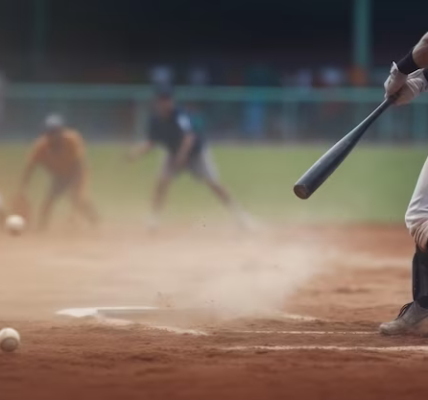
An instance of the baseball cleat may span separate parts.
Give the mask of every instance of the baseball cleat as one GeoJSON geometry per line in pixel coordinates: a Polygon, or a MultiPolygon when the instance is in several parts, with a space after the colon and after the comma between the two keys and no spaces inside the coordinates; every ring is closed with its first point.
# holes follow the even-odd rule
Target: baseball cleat
{"type": "Polygon", "coordinates": [[[396,319],[392,321],[381,324],[379,328],[382,334],[391,336],[394,335],[402,335],[408,333],[415,332],[420,326],[423,321],[428,318],[428,309],[423,308],[415,302],[410,302],[412,303],[405,304],[401,309],[396,319]]]}

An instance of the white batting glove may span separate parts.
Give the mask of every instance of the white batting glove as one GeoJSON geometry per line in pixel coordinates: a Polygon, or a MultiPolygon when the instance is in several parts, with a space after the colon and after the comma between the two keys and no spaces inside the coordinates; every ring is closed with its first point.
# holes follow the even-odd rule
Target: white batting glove
{"type": "Polygon", "coordinates": [[[401,73],[398,68],[396,63],[394,62],[393,61],[391,68],[389,77],[387,79],[384,84],[385,90],[385,97],[387,97],[391,96],[395,94],[402,88],[406,81],[408,77],[408,75],[401,73]]]}
{"type": "Polygon", "coordinates": [[[423,69],[420,69],[408,75],[407,79],[401,89],[400,94],[398,98],[395,102],[396,105],[403,105],[409,103],[423,92],[427,91],[428,87],[428,83],[423,73],[423,69]]]}

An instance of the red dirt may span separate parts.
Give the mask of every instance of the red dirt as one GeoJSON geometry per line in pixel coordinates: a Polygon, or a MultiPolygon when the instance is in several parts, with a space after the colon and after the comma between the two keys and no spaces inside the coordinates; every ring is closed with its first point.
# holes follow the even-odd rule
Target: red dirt
{"type": "Polygon", "coordinates": [[[414,399],[425,395],[428,351],[384,352],[366,347],[426,346],[428,341],[422,337],[383,338],[376,333],[379,322],[393,318],[398,309],[410,297],[410,267],[412,244],[404,228],[372,226],[343,227],[277,229],[245,236],[235,232],[209,229],[173,230],[151,237],[136,231],[125,231],[68,234],[56,232],[43,237],[0,238],[0,260],[4,274],[0,284],[1,326],[12,326],[20,331],[23,340],[21,349],[13,354],[0,354],[0,398],[5,400],[118,399],[282,399],[288,396],[292,399],[414,399]],[[162,325],[201,330],[209,334],[204,336],[172,333],[148,327],[149,320],[128,326],[114,326],[91,320],[63,320],[52,315],[61,308],[112,305],[145,305],[167,303],[175,307],[210,307],[231,309],[206,318],[188,317],[178,321],[162,321],[162,325]],[[353,350],[271,350],[253,346],[304,346],[308,345],[359,347],[353,350]],[[277,316],[281,308],[285,312],[316,317],[315,321],[298,321],[277,316]],[[329,334],[292,334],[283,331],[329,331],[329,334]],[[350,334],[356,331],[368,334],[350,334]]]}

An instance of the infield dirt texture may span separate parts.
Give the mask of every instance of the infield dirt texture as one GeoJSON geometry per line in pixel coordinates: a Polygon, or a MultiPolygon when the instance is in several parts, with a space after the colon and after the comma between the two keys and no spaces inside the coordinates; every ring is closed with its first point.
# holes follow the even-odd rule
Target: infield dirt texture
{"type": "MultiPolygon", "coordinates": [[[[256,232],[241,232],[206,190],[185,177],[174,186],[161,230],[153,235],[145,231],[142,224],[159,155],[131,166],[121,161],[123,146],[92,146],[89,150],[94,197],[104,216],[104,225],[95,231],[78,223],[70,227],[66,205],[60,208],[51,231],[42,235],[31,233],[19,238],[0,235],[0,267],[3,274],[0,283],[0,326],[13,326],[22,334],[22,348],[14,354],[0,354],[0,398],[25,400],[92,399],[260,399],[289,397],[295,399],[412,399],[424,395],[428,363],[428,337],[383,338],[377,334],[378,323],[393,318],[401,305],[410,299],[410,266],[413,244],[401,220],[425,155],[423,150],[359,148],[342,167],[308,202],[296,199],[291,191],[294,182],[324,149],[227,147],[216,149],[215,156],[224,182],[261,224],[256,232]],[[93,319],[73,320],[53,315],[64,307],[129,306],[163,306],[177,311],[176,318],[143,317],[132,320],[130,324],[93,319]],[[203,309],[203,313],[179,313],[184,309],[203,309]]],[[[14,192],[26,147],[4,145],[0,153],[0,186],[7,197],[14,192]]],[[[34,199],[40,199],[43,177],[32,188],[34,199]]]]}

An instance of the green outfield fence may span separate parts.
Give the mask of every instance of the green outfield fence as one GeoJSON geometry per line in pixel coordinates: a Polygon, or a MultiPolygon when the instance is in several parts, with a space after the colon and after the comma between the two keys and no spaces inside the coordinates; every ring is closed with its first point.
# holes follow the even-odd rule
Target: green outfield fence
{"type": "MultiPolygon", "coordinates": [[[[330,89],[266,88],[257,89],[230,87],[176,87],[176,97],[191,114],[198,129],[204,130],[214,140],[268,140],[308,142],[337,140],[365,117],[383,98],[382,88],[365,89],[335,88],[330,89]]],[[[125,140],[143,134],[153,89],[147,86],[123,85],[13,84],[9,84],[6,90],[1,126],[1,136],[4,140],[33,138],[40,129],[44,118],[50,112],[61,112],[71,124],[82,131],[86,137],[95,140],[125,140]]],[[[428,136],[428,96],[423,96],[411,105],[390,110],[374,125],[366,140],[377,142],[409,142],[426,140],[428,136]]]]}

